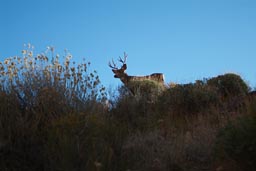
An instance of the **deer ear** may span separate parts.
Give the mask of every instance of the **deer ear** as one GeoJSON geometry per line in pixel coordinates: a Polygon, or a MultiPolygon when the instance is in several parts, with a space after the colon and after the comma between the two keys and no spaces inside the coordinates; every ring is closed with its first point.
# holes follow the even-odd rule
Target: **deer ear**
{"type": "Polygon", "coordinates": [[[127,68],[127,65],[125,64],[124,64],[121,69],[124,70],[128,69],[127,68]]]}

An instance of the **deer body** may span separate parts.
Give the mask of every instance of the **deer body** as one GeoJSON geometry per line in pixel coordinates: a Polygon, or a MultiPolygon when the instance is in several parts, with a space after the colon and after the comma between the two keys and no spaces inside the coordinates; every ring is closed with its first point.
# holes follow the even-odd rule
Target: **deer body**
{"type": "Polygon", "coordinates": [[[129,76],[128,74],[124,73],[125,74],[121,77],[119,77],[115,75],[114,77],[117,78],[119,78],[126,86],[129,82],[134,81],[140,81],[149,80],[156,81],[156,82],[164,84],[164,75],[161,73],[154,73],[150,75],[142,76],[129,76]]]}
{"type": "Polygon", "coordinates": [[[126,87],[130,89],[133,94],[134,94],[134,90],[128,85],[132,82],[143,81],[147,80],[152,81],[154,81],[162,85],[164,85],[164,75],[161,73],[154,73],[150,75],[142,76],[130,76],[124,71],[127,69],[126,60],[127,56],[128,55],[124,54],[124,59],[119,58],[119,62],[121,62],[123,64],[121,68],[117,68],[116,64],[112,61],[112,65],[110,62],[109,65],[112,69],[112,71],[115,75],[114,76],[115,78],[119,78],[124,84],[126,87]]]}

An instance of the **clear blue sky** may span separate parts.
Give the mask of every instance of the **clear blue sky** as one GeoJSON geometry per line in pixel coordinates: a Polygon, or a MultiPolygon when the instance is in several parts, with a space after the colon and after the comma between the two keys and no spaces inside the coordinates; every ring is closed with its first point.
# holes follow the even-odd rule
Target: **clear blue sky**
{"type": "Polygon", "coordinates": [[[133,0],[0,0],[0,59],[21,54],[24,42],[33,44],[38,52],[45,50],[46,46],[54,46],[57,52],[61,54],[66,47],[73,55],[75,60],[80,60],[84,57],[92,63],[92,68],[97,70],[104,86],[121,84],[121,82],[113,77],[113,74],[107,64],[109,60],[122,56],[124,51],[128,54],[128,66],[127,73],[131,75],[144,75],[162,71],[165,75],[166,82],[188,83],[200,79],[207,78],[230,72],[240,74],[252,87],[256,87],[256,0],[133,0]]]}

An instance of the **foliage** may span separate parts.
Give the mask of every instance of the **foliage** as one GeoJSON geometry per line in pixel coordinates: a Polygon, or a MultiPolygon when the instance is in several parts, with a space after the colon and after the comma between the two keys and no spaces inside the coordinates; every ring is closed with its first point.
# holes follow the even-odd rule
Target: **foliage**
{"type": "Polygon", "coordinates": [[[248,93],[249,89],[248,85],[244,82],[240,76],[235,74],[229,73],[230,74],[226,74],[215,77],[208,80],[207,83],[210,86],[214,87],[217,91],[220,94],[225,97],[246,95],[248,93]]]}
{"type": "Polygon", "coordinates": [[[100,85],[99,77],[95,71],[90,72],[89,68],[90,62],[85,62],[77,65],[76,63],[71,61],[71,56],[67,51],[63,59],[63,64],[61,64],[61,60],[58,54],[54,56],[54,49],[49,47],[45,53],[34,55],[34,49],[30,44],[22,51],[23,57],[11,57],[0,63],[0,131],[0,166],[1,170],[50,170],[54,168],[48,168],[47,159],[52,157],[56,157],[60,154],[50,154],[47,146],[52,140],[57,144],[57,139],[52,137],[50,133],[53,126],[58,122],[71,114],[78,114],[82,112],[91,113],[97,113],[104,110],[104,106],[101,102],[105,101],[105,88],[100,85]],[[51,61],[47,55],[50,54],[52,57],[51,61]]]}
{"type": "Polygon", "coordinates": [[[134,81],[129,84],[134,90],[133,95],[130,91],[130,87],[123,86],[119,87],[118,92],[118,97],[113,99],[112,102],[113,109],[112,109],[111,113],[115,119],[116,119],[124,125],[131,130],[147,130],[153,123],[156,120],[157,116],[155,112],[157,102],[158,98],[165,89],[164,85],[158,83],[154,81],[148,80],[142,81],[134,81]]]}
{"type": "Polygon", "coordinates": [[[48,170],[85,170],[95,170],[99,169],[108,170],[111,165],[112,159],[114,156],[113,150],[111,146],[112,139],[108,138],[109,132],[110,127],[108,126],[104,116],[92,115],[85,116],[83,115],[73,114],[66,117],[64,117],[54,123],[48,131],[49,140],[47,143],[46,147],[48,159],[48,170]]]}
{"type": "Polygon", "coordinates": [[[250,117],[246,116],[247,117],[240,118],[234,123],[230,123],[224,128],[220,131],[217,137],[216,149],[217,153],[217,157],[221,158],[220,157],[234,160],[241,169],[245,171],[254,170],[256,166],[256,119],[254,115],[254,117],[250,117]]]}
{"type": "Polygon", "coordinates": [[[113,93],[113,98],[106,99],[105,88],[101,85],[96,71],[90,71],[90,63],[83,61],[82,65],[72,62],[70,53],[66,52],[63,58],[54,52],[54,48],[49,47],[45,53],[34,55],[34,48],[29,44],[22,52],[23,56],[9,58],[0,64],[0,170],[75,170],[110,171],[130,170],[169,171],[222,170],[213,158],[214,147],[216,143],[217,161],[225,162],[223,156],[237,162],[244,170],[254,167],[255,149],[255,117],[249,117],[243,118],[244,115],[255,115],[255,98],[252,94],[247,96],[249,88],[238,75],[228,74],[188,84],[166,86],[150,80],[132,82],[129,86],[133,87],[135,94],[131,94],[128,88],[123,86],[113,93]],[[243,117],[237,121],[237,117],[243,117]]]}
{"type": "Polygon", "coordinates": [[[134,91],[133,94],[139,98],[144,98],[144,100],[152,100],[156,101],[157,98],[162,92],[165,88],[163,84],[152,80],[149,80],[145,79],[147,80],[141,80],[135,81],[137,80],[131,81],[129,82],[128,87],[134,91]]]}
{"type": "Polygon", "coordinates": [[[63,95],[68,101],[68,105],[72,105],[76,107],[80,107],[82,106],[77,106],[79,101],[98,100],[105,96],[104,87],[100,86],[100,81],[96,71],[89,72],[89,68],[90,62],[84,62],[80,64],[71,61],[72,55],[66,51],[62,63],[59,55],[54,53],[54,48],[49,46],[45,53],[34,55],[34,48],[29,43],[22,52],[23,57],[17,57],[17,56],[8,58],[2,63],[0,63],[0,83],[1,81],[0,89],[8,93],[15,92],[23,105],[31,107],[37,100],[37,95],[44,91],[54,88],[54,91],[56,91],[63,95]],[[51,55],[51,61],[49,58],[47,55],[51,55]]]}
{"type": "MultiPolygon", "coordinates": [[[[171,86],[164,89],[156,97],[155,103],[151,103],[145,98],[139,98],[128,93],[127,87],[121,87],[119,96],[114,107],[111,111],[113,118],[121,123],[122,127],[127,129],[131,134],[125,139],[121,157],[125,161],[123,165],[125,169],[138,170],[193,170],[190,165],[195,165],[196,170],[204,169],[213,170],[210,163],[214,163],[213,156],[213,150],[216,134],[228,121],[233,120],[236,115],[245,114],[254,106],[247,103],[247,95],[249,89],[242,79],[240,80],[242,85],[245,85],[243,89],[236,89],[233,87],[239,87],[237,80],[240,76],[229,77],[228,75],[224,75],[231,79],[231,83],[223,85],[223,90],[233,91],[228,96],[224,97],[217,84],[215,85],[210,81],[218,78],[205,79],[201,81],[199,80],[194,83],[171,86]],[[238,101],[239,105],[230,102],[238,101]]],[[[146,89],[138,89],[145,92],[152,93],[146,89]]],[[[137,85],[143,85],[140,81],[137,85]]]]}
{"type": "Polygon", "coordinates": [[[177,161],[178,154],[175,153],[175,146],[178,141],[167,141],[162,137],[160,135],[158,131],[154,131],[142,134],[140,133],[136,133],[130,136],[126,141],[123,148],[121,157],[123,160],[127,169],[134,170],[140,169],[149,171],[160,170],[168,170],[183,171],[182,166],[180,166],[176,163],[177,161]]]}
{"type": "Polygon", "coordinates": [[[124,127],[130,131],[141,130],[141,131],[146,130],[150,126],[149,122],[154,121],[155,116],[154,112],[153,112],[156,105],[150,101],[149,101],[142,96],[136,95],[135,96],[129,93],[129,90],[125,87],[120,87],[119,89],[119,93],[121,94],[115,101],[113,106],[115,107],[111,110],[111,114],[114,119],[121,123],[124,127]]]}
{"type": "Polygon", "coordinates": [[[167,89],[163,94],[161,98],[160,103],[161,108],[164,107],[164,111],[181,115],[187,114],[189,115],[197,113],[202,112],[206,109],[206,110],[212,106],[213,105],[217,105],[219,102],[218,96],[215,90],[208,87],[208,85],[202,82],[199,82],[194,84],[176,85],[175,87],[167,89]]]}
{"type": "Polygon", "coordinates": [[[256,133],[255,135],[256,127],[256,110],[255,106],[256,102],[256,98],[255,94],[250,94],[245,98],[241,98],[244,104],[241,111],[243,114],[229,121],[225,126],[225,127],[220,129],[216,137],[215,148],[214,147],[215,155],[216,160],[221,169],[227,170],[231,170],[246,171],[255,170],[256,142],[256,133]]]}

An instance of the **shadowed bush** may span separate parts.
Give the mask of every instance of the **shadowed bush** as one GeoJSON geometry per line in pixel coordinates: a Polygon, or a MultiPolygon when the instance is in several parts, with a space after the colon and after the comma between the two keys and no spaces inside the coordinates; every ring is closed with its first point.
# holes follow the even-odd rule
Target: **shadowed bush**
{"type": "Polygon", "coordinates": [[[127,129],[132,130],[138,130],[145,131],[152,128],[155,124],[158,119],[157,105],[159,97],[166,88],[163,85],[151,80],[146,80],[144,81],[135,81],[131,83],[130,82],[131,86],[134,86],[135,94],[131,94],[129,89],[127,87],[123,86],[119,88],[119,94],[118,98],[114,101],[114,107],[111,113],[115,119],[122,123],[127,129]]]}
{"type": "Polygon", "coordinates": [[[251,117],[255,115],[255,96],[247,96],[249,88],[238,75],[227,74],[206,80],[184,85],[177,85],[168,87],[149,80],[132,82],[129,88],[133,88],[135,94],[133,96],[127,87],[123,86],[119,88],[118,92],[114,92],[114,98],[106,100],[105,88],[101,84],[96,72],[89,69],[90,62],[79,64],[71,62],[71,56],[67,51],[63,59],[56,55],[53,48],[48,48],[48,53],[34,55],[33,48],[29,45],[22,52],[24,57],[17,57],[9,58],[0,64],[0,170],[54,170],[126,171],[133,171],[137,170],[146,171],[174,171],[223,170],[223,167],[214,167],[215,161],[213,157],[214,145],[216,145],[217,159],[221,164],[228,159],[235,161],[240,168],[249,170],[255,166],[255,117],[251,117]],[[249,117],[243,118],[246,113],[249,117]]]}
{"type": "Polygon", "coordinates": [[[250,117],[246,116],[248,117],[239,118],[235,123],[229,123],[225,128],[220,131],[217,137],[216,149],[216,153],[217,157],[221,160],[231,160],[235,161],[236,164],[239,169],[240,170],[247,171],[251,171],[255,170],[256,164],[256,119],[254,115],[254,117],[250,117]]]}
{"type": "Polygon", "coordinates": [[[0,63],[0,146],[0,156],[1,160],[0,165],[1,170],[49,170],[53,169],[48,167],[47,161],[50,156],[58,157],[58,153],[52,154],[46,153],[48,150],[46,144],[53,140],[49,133],[49,129],[60,120],[73,113],[77,113],[84,112],[89,114],[93,113],[102,112],[104,108],[100,101],[105,101],[105,88],[101,86],[96,71],[89,72],[89,68],[90,63],[86,63],[76,64],[70,60],[72,56],[67,52],[62,61],[58,55],[54,55],[54,49],[49,47],[46,53],[34,55],[33,46],[29,45],[22,51],[23,57],[11,57],[0,63]],[[48,53],[53,57],[49,61],[48,53]]]}
{"type": "Polygon", "coordinates": [[[212,78],[207,81],[207,84],[212,87],[216,89],[218,93],[222,95],[223,97],[242,96],[246,95],[249,91],[249,87],[248,86],[242,79],[239,75],[234,74],[230,73],[231,74],[227,74],[221,75],[217,77],[212,78]]]}
{"type": "Polygon", "coordinates": [[[219,104],[219,99],[217,94],[215,90],[208,87],[205,83],[201,82],[201,83],[190,84],[180,85],[176,85],[175,87],[167,89],[163,94],[164,95],[160,98],[160,102],[159,106],[164,110],[164,112],[174,113],[176,115],[189,115],[194,114],[208,110],[211,106],[215,106],[219,104]]]}
{"type": "Polygon", "coordinates": [[[165,88],[165,86],[161,83],[151,80],[141,80],[139,81],[130,81],[128,85],[129,89],[132,89],[133,91],[134,96],[136,96],[136,98],[151,102],[155,102],[157,99],[160,94],[161,96],[161,94],[165,88]]]}
{"type": "Polygon", "coordinates": [[[99,170],[110,170],[111,163],[113,159],[114,155],[111,142],[111,138],[109,138],[109,131],[110,127],[108,127],[104,116],[96,115],[88,115],[73,114],[62,118],[54,123],[48,131],[48,136],[49,140],[46,145],[48,160],[49,165],[47,170],[99,170]]]}

